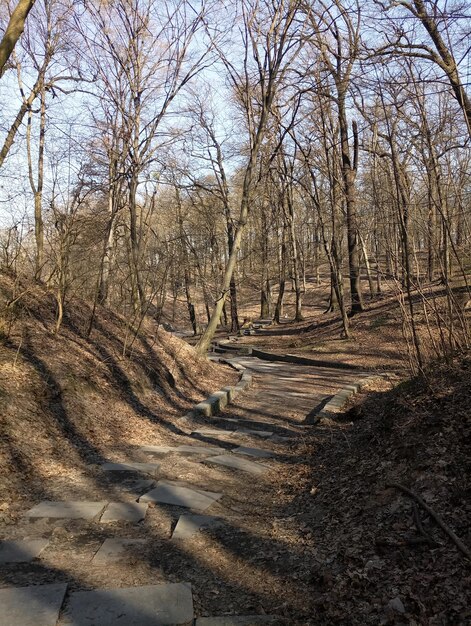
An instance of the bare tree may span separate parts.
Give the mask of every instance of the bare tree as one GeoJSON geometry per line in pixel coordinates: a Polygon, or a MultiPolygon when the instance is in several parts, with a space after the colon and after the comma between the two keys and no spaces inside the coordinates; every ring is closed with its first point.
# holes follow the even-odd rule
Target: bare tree
{"type": "Polygon", "coordinates": [[[275,5],[269,1],[261,2],[249,0],[241,0],[239,4],[242,14],[240,29],[242,47],[241,64],[231,59],[219,49],[221,60],[227,72],[228,78],[243,112],[249,136],[248,156],[243,175],[238,223],[234,236],[233,247],[226,264],[222,286],[212,313],[210,321],[197,346],[197,350],[201,355],[206,353],[217,328],[224,306],[248,218],[258,157],[266,131],[271,109],[276,93],[293,57],[300,48],[299,26],[296,22],[298,3],[293,0],[284,0],[275,5]],[[251,58],[255,63],[255,69],[251,69],[251,58]]]}
{"type": "Polygon", "coordinates": [[[400,14],[391,20],[393,33],[386,45],[382,46],[377,50],[377,54],[386,55],[407,55],[413,58],[429,61],[436,65],[445,75],[451,87],[454,97],[462,109],[466,122],[469,135],[471,138],[471,101],[463,82],[450,40],[450,30],[452,19],[448,12],[447,3],[436,0],[389,0],[385,2],[380,0],[374,2],[385,11],[401,8],[412,14],[425,30],[433,45],[429,46],[426,42],[415,39],[410,29],[404,28],[400,14]]]}
{"type": "Polygon", "coordinates": [[[351,135],[347,114],[347,102],[355,65],[358,61],[360,50],[360,33],[361,15],[358,2],[352,2],[352,6],[346,7],[340,0],[336,0],[329,4],[319,1],[308,11],[309,22],[312,29],[310,43],[317,49],[322,72],[331,77],[333,84],[332,97],[337,105],[341,154],[342,174],[346,208],[348,249],[351,301],[351,315],[363,311],[360,277],[360,257],[358,241],[358,225],[355,181],[358,167],[358,133],[356,120],[351,123],[351,135]]]}
{"type": "Polygon", "coordinates": [[[209,51],[203,46],[193,51],[192,43],[203,24],[205,5],[195,8],[185,0],[158,3],[154,0],[117,0],[105,4],[91,0],[87,0],[86,6],[92,22],[84,25],[77,20],[77,26],[86,41],[88,55],[102,99],[111,100],[119,118],[123,140],[121,147],[124,153],[124,171],[119,174],[126,179],[126,202],[129,213],[129,258],[133,305],[136,312],[145,313],[146,307],[145,280],[142,275],[144,233],[139,204],[139,189],[144,175],[154,161],[159,144],[157,138],[162,132],[163,121],[180,91],[201,69],[209,51]]]}
{"type": "Polygon", "coordinates": [[[4,73],[5,67],[11,55],[18,40],[22,35],[28,15],[34,5],[36,0],[19,0],[19,1],[11,15],[6,29],[0,42],[0,78],[4,73]]]}

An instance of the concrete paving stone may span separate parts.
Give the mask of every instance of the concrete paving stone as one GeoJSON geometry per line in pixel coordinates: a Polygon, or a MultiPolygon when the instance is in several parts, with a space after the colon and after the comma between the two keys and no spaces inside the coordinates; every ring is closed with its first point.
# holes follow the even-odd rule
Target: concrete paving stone
{"type": "Polygon", "coordinates": [[[180,540],[187,539],[196,534],[197,534],[200,529],[215,527],[223,524],[222,520],[216,517],[204,515],[193,515],[185,514],[180,516],[171,538],[173,540],[180,540]]]}
{"type": "Polygon", "coordinates": [[[114,563],[128,559],[132,556],[132,549],[137,547],[138,549],[143,547],[146,543],[146,539],[107,538],[96,553],[92,560],[92,565],[104,565],[114,563]]]}
{"type": "Polygon", "coordinates": [[[203,415],[207,417],[211,417],[213,413],[214,402],[212,405],[209,401],[204,401],[202,402],[197,404],[194,408],[194,409],[198,415],[203,415]]]}
{"type": "Polygon", "coordinates": [[[219,417],[217,418],[218,422],[222,422],[237,423],[240,421],[238,418],[233,418],[219,417]]]}
{"type": "Polygon", "coordinates": [[[182,454],[217,454],[225,451],[225,449],[217,446],[204,446],[180,445],[176,450],[177,453],[182,454]]]}
{"type": "Polygon", "coordinates": [[[38,557],[42,551],[49,544],[49,539],[39,538],[37,539],[30,539],[7,541],[0,541],[0,563],[14,563],[29,562],[38,557]]]}
{"type": "Polygon", "coordinates": [[[269,441],[276,443],[285,444],[292,442],[295,436],[294,434],[293,436],[287,435],[281,435],[275,434],[269,438],[269,441]]]}
{"type": "Polygon", "coordinates": [[[56,626],[60,611],[68,584],[49,584],[35,586],[6,588],[0,590],[0,626],[56,626]]]}
{"type": "Polygon", "coordinates": [[[131,472],[136,473],[138,472],[150,474],[155,476],[160,468],[160,464],[150,463],[133,462],[121,463],[113,463],[105,463],[101,465],[101,470],[108,472],[131,472]]]}
{"type": "Polygon", "coordinates": [[[222,389],[222,390],[228,394],[228,398],[230,402],[231,402],[235,399],[238,394],[238,390],[233,386],[227,386],[222,389]]]}
{"type": "Polygon", "coordinates": [[[221,428],[209,428],[205,429],[199,429],[192,432],[192,435],[196,434],[203,435],[209,435],[207,436],[214,435],[218,436],[221,435],[233,435],[235,431],[231,430],[225,430],[221,428]]]}
{"type": "Polygon", "coordinates": [[[202,414],[208,417],[214,415],[219,411],[226,407],[228,403],[228,392],[221,390],[216,392],[211,395],[204,401],[196,405],[194,409],[198,414],[202,414]]]}
{"type": "Polygon", "coordinates": [[[142,504],[135,502],[119,503],[121,502],[111,502],[106,508],[100,520],[102,522],[128,521],[136,523],[145,519],[146,513],[148,508],[148,504],[142,504]]]}
{"type": "Polygon", "coordinates": [[[273,431],[266,431],[241,428],[243,429],[238,429],[236,432],[240,434],[257,436],[261,438],[267,438],[273,435],[273,431]]]}
{"type": "Polygon", "coordinates": [[[360,385],[358,384],[349,384],[344,388],[355,394],[358,392],[360,385]]]}
{"type": "Polygon", "coordinates": [[[210,398],[214,398],[217,403],[217,407],[219,411],[226,407],[229,401],[229,393],[226,389],[221,389],[210,396],[210,398]]]}
{"type": "Polygon", "coordinates": [[[218,492],[213,492],[194,485],[180,480],[175,480],[161,479],[158,484],[164,484],[172,486],[179,486],[187,488],[190,488],[199,493],[206,494],[216,500],[220,498],[222,494],[218,492]]]}
{"type": "Polygon", "coordinates": [[[250,386],[250,381],[246,380],[242,380],[237,383],[236,387],[238,390],[239,391],[243,391],[250,386]]]}
{"type": "Polygon", "coordinates": [[[136,480],[128,480],[123,482],[119,482],[119,488],[125,492],[136,497],[136,499],[146,491],[150,490],[155,484],[155,481],[151,479],[138,479],[136,480]]]}
{"type": "Polygon", "coordinates": [[[79,519],[92,519],[101,513],[107,504],[106,501],[93,502],[89,501],[43,501],[35,506],[26,513],[26,516],[37,518],[56,518],[79,519]]]}
{"type": "Polygon", "coordinates": [[[268,624],[275,624],[278,618],[271,616],[263,616],[258,615],[254,616],[231,616],[205,617],[197,618],[195,624],[197,626],[260,626],[268,624]]]}
{"type": "Polygon", "coordinates": [[[205,459],[203,463],[215,464],[247,472],[255,475],[259,475],[267,471],[267,467],[258,463],[232,455],[221,455],[205,459]]]}
{"type": "Polygon", "coordinates": [[[241,454],[254,457],[261,458],[273,458],[274,454],[269,451],[257,448],[241,446],[232,450],[233,453],[241,454]]]}
{"type": "Polygon", "coordinates": [[[146,453],[159,454],[167,454],[175,450],[175,447],[170,446],[156,445],[145,445],[147,446],[143,446],[139,447],[139,450],[146,453]]]}
{"type": "Polygon", "coordinates": [[[85,591],[80,591],[72,593],[64,615],[63,626],[175,626],[190,623],[193,619],[193,606],[191,586],[189,583],[177,583],[143,586],[139,587],[85,591]]]}
{"type": "Polygon", "coordinates": [[[221,493],[210,492],[197,489],[190,485],[185,486],[167,481],[159,481],[156,488],[139,498],[139,502],[148,502],[180,506],[200,511],[204,511],[222,497],[221,493]]]}

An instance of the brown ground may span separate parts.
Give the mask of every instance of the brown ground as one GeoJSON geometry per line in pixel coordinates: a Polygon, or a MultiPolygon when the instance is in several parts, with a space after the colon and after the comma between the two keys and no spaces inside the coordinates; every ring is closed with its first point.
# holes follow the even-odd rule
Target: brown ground
{"type": "Polygon", "coordinates": [[[423,538],[414,522],[413,501],[387,484],[400,483],[419,495],[471,549],[471,453],[471,358],[467,357],[453,366],[436,368],[426,383],[419,380],[404,383],[392,390],[377,385],[368,392],[356,397],[355,404],[341,422],[323,424],[314,430],[305,451],[309,458],[309,467],[287,475],[294,495],[296,523],[308,539],[312,554],[310,569],[317,624],[421,624],[429,626],[467,625],[471,623],[471,563],[419,506],[418,510],[425,531],[432,539],[433,543],[413,543],[423,538]],[[406,608],[403,615],[387,609],[388,602],[398,597],[406,608]]]}
{"type": "MultiPolygon", "coordinates": [[[[11,329],[7,321],[0,356],[2,435],[0,522],[2,537],[51,536],[51,545],[36,563],[2,567],[3,586],[68,581],[71,589],[187,581],[193,584],[196,615],[277,613],[286,626],[389,624],[436,626],[464,626],[471,623],[470,565],[454,545],[421,511],[424,529],[436,543],[415,545],[416,532],[409,500],[386,484],[398,481],[421,495],[469,547],[470,543],[470,360],[464,360],[453,368],[436,369],[427,382],[405,383],[393,391],[381,383],[356,399],[358,404],[343,420],[313,427],[303,424],[309,410],[357,376],[353,372],[261,363],[256,373],[256,386],[210,425],[231,428],[230,419],[271,425],[279,436],[292,439],[267,442],[245,437],[238,443],[270,449],[278,455],[267,463],[271,471],[256,480],[228,469],[201,464],[202,457],[187,458],[172,454],[154,459],[162,464],[159,477],[182,480],[226,494],[209,512],[226,518],[225,526],[203,532],[183,546],[168,541],[181,508],[152,506],[143,525],[112,524],[103,528],[95,522],[39,520],[29,523],[21,516],[29,506],[42,499],[121,499],[121,490],[95,467],[101,460],[145,460],[136,445],[192,442],[176,421],[195,401],[236,378],[234,371],[197,359],[186,344],[148,326],[134,343],[132,355],[123,358],[123,321],[107,311],[99,311],[98,326],[89,340],[84,332],[89,311],[85,304],[76,302],[59,338],[50,333],[53,321],[51,301],[38,289],[23,297],[11,329]],[[102,567],[89,565],[102,540],[114,536],[148,539],[147,546],[128,563],[102,567]],[[404,605],[404,614],[387,607],[390,600],[404,605]]],[[[298,341],[299,352],[346,361],[350,351],[336,355],[337,327],[334,318],[306,322],[300,338],[300,328],[286,326],[287,333],[270,336],[274,351],[296,352],[288,344],[298,341]]],[[[380,305],[376,311],[357,318],[356,338],[366,332],[353,362],[378,366],[386,349],[377,331],[389,324],[376,322],[380,305]],[[374,330],[370,356],[361,356],[368,339],[374,330]]],[[[12,283],[3,278],[3,298],[11,298],[12,283]]],[[[204,442],[228,447],[223,438],[201,437],[204,442]]],[[[387,362],[399,363],[391,347],[387,362]]]]}
{"type": "Polygon", "coordinates": [[[68,305],[60,334],[54,336],[54,301],[41,287],[13,283],[12,279],[2,275],[0,279],[0,308],[2,312],[2,336],[0,344],[0,413],[1,417],[0,464],[0,502],[10,503],[13,498],[20,508],[22,500],[45,495],[47,482],[66,477],[73,479],[88,465],[125,452],[131,445],[151,440],[162,441],[180,433],[175,420],[212,391],[237,380],[237,374],[227,366],[216,365],[196,357],[192,349],[182,341],[146,322],[124,357],[123,352],[124,341],[129,346],[132,336],[126,336],[126,326],[123,319],[104,309],[100,308],[91,337],[85,336],[91,309],[84,303],[76,300],[68,305]],[[6,304],[23,291],[23,295],[12,307],[6,304]]]}
{"type": "MultiPolygon", "coordinates": [[[[308,282],[307,286],[306,299],[309,304],[304,309],[305,320],[294,324],[288,317],[280,326],[273,325],[260,331],[254,336],[244,336],[240,341],[276,353],[289,353],[332,362],[344,362],[372,370],[404,370],[410,367],[410,357],[415,357],[409,336],[409,344],[404,338],[411,334],[403,324],[403,316],[393,284],[383,284],[384,293],[372,299],[364,296],[365,311],[350,318],[350,339],[343,338],[343,329],[338,312],[326,313],[325,309],[328,293],[327,284],[318,285],[308,282]]],[[[439,344],[439,330],[435,322],[436,318],[435,311],[440,311],[443,319],[446,306],[443,287],[437,281],[426,289],[427,305],[425,309],[421,297],[417,294],[413,295],[416,322],[425,362],[430,362],[437,358],[430,340],[431,334],[439,344]],[[425,310],[428,316],[428,325],[425,310]]],[[[458,285],[454,290],[458,301],[465,296],[465,290],[458,285]]],[[[289,294],[287,312],[292,314],[292,294],[289,294]]],[[[470,325],[471,308],[464,313],[470,325]]]]}

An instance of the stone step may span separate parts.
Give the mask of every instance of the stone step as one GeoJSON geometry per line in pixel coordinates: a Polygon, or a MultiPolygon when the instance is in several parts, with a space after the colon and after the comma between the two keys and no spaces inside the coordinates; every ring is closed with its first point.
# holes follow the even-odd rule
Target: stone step
{"type": "Polygon", "coordinates": [[[286,623],[285,621],[273,616],[266,616],[257,615],[253,616],[225,616],[205,617],[197,618],[195,622],[195,626],[262,626],[269,624],[274,626],[277,624],[286,623]]]}
{"type": "Polygon", "coordinates": [[[246,472],[254,475],[258,475],[262,474],[268,470],[268,467],[258,463],[238,457],[232,454],[221,455],[205,459],[203,462],[207,464],[212,464],[221,465],[230,468],[246,472]]]}
{"type": "Polygon", "coordinates": [[[109,462],[101,465],[101,469],[106,472],[115,472],[138,473],[144,473],[148,474],[152,476],[156,476],[160,467],[160,464],[151,463],[131,462],[117,463],[113,462],[109,462]]]}
{"type": "Polygon", "coordinates": [[[67,588],[67,584],[49,584],[24,587],[12,587],[0,590],[0,626],[56,626],[63,601],[67,588]]]}
{"type": "Polygon", "coordinates": [[[29,562],[38,557],[47,546],[49,542],[49,539],[41,538],[31,539],[4,541],[0,541],[0,564],[7,563],[22,563],[29,562]]]}
{"type": "Polygon", "coordinates": [[[191,587],[190,583],[169,583],[128,588],[108,589],[98,589],[90,591],[79,591],[72,593],[60,624],[64,626],[117,626],[121,624],[125,626],[175,626],[191,623],[193,619],[193,604],[191,587]]]}
{"type": "Polygon", "coordinates": [[[165,504],[183,507],[199,511],[204,511],[221,498],[223,494],[202,490],[190,485],[185,486],[169,481],[159,481],[156,488],[145,494],[139,498],[139,502],[147,502],[157,504],[165,504]]]}
{"type": "Polygon", "coordinates": [[[184,514],[180,516],[171,538],[172,541],[177,540],[182,540],[187,539],[197,534],[201,529],[212,528],[222,525],[223,521],[219,518],[213,516],[184,514]]]}
{"type": "Polygon", "coordinates": [[[273,431],[265,431],[253,429],[245,428],[241,428],[236,431],[236,433],[250,436],[254,436],[262,438],[267,438],[271,437],[274,433],[273,431]]]}
{"type": "Polygon", "coordinates": [[[241,446],[240,447],[233,449],[232,452],[238,454],[259,458],[274,458],[275,454],[267,450],[256,448],[241,446]]]}
{"type": "Polygon", "coordinates": [[[148,507],[149,504],[133,502],[111,502],[106,508],[100,519],[100,522],[106,523],[127,521],[130,522],[137,523],[145,519],[148,507]]]}
{"type": "Polygon", "coordinates": [[[133,549],[139,551],[139,548],[143,548],[147,543],[145,539],[112,538],[108,538],[103,543],[92,559],[92,565],[106,565],[130,559],[133,555],[133,549]]]}
{"type": "Polygon", "coordinates": [[[91,520],[101,514],[108,502],[104,501],[95,502],[89,501],[43,501],[36,505],[26,513],[26,516],[32,518],[47,518],[84,519],[91,520]]]}

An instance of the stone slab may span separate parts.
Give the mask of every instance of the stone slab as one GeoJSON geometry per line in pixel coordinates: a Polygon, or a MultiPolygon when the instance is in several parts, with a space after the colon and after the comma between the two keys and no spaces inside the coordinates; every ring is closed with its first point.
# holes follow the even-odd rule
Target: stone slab
{"type": "Polygon", "coordinates": [[[152,479],[138,479],[134,480],[130,480],[124,481],[119,482],[119,489],[123,490],[124,492],[136,497],[136,499],[146,491],[150,490],[155,484],[155,481],[152,479]]]}
{"type": "Polygon", "coordinates": [[[146,513],[148,508],[148,504],[142,504],[135,502],[120,503],[112,502],[106,508],[100,520],[102,522],[128,521],[136,523],[145,519],[146,513]]]}
{"type": "Polygon", "coordinates": [[[26,587],[14,587],[0,590],[0,626],[56,626],[60,611],[68,584],[49,584],[26,587]]]}
{"type": "Polygon", "coordinates": [[[29,562],[38,557],[44,548],[48,545],[49,541],[48,539],[41,538],[37,539],[31,539],[7,541],[0,541],[0,563],[14,563],[29,562]]]}
{"type": "Polygon", "coordinates": [[[196,489],[190,486],[184,486],[168,481],[159,481],[156,488],[139,498],[139,502],[150,502],[184,507],[203,512],[223,496],[219,493],[211,492],[196,489]]]}
{"type": "Polygon", "coordinates": [[[185,481],[175,480],[161,479],[158,484],[164,484],[172,486],[179,486],[187,488],[190,488],[195,491],[201,493],[206,494],[216,500],[223,496],[218,492],[213,492],[207,489],[202,488],[186,482],[185,481]]]}
{"type": "Polygon", "coordinates": [[[263,616],[257,615],[255,616],[230,616],[208,617],[203,617],[196,619],[195,625],[198,626],[260,626],[268,624],[275,624],[277,618],[270,616],[263,616]]]}
{"type": "Polygon", "coordinates": [[[228,404],[229,396],[228,391],[221,390],[214,393],[205,400],[206,401],[201,402],[194,407],[194,409],[197,414],[201,414],[207,417],[210,417],[214,415],[224,408],[228,404]]]}
{"type": "Polygon", "coordinates": [[[232,450],[233,453],[241,454],[253,457],[260,458],[273,458],[274,454],[270,451],[256,448],[241,446],[232,450]]]}
{"type": "Polygon", "coordinates": [[[228,395],[229,402],[232,402],[237,396],[239,392],[240,391],[235,388],[235,386],[226,386],[221,390],[227,393],[228,395]]]}
{"type": "Polygon", "coordinates": [[[199,429],[192,432],[192,435],[196,434],[200,435],[209,436],[219,436],[223,435],[224,436],[233,435],[235,431],[231,430],[225,430],[221,428],[206,428],[204,429],[199,429]]]}
{"type": "Polygon", "coordinates": [[[179,583],[143,586],[139,587],[73,592],[64,615],[63,626],[175,626],[190,623],[193,618],[193,606],[191,585],[187,583],[179,583]]]}
{"type": "Polygon", "coordinates": [[[219,411],[226,407],[229,401],[229,392],[224,389],[220,389],[222,390],[216,392],[209,397],[214,400],[217,404],[217,408],[219,411]]]}
{"type": "Polygon", "coordinates": [[[175,450],[180,454],[217,454],[225,451],[225,449],[217,446],[213,446],[181,445],[175,450]]]}
{"type": "Polygon", "coordinates": [[[360,388],[360,384],[356,383],[354,383],[346,386],[345,389],[353,393],[354,394],[358,393],[358,392],[360,388]]]}
{"type": "Polygon", "coordinates": [[[269,442],[270,441],[274,443],[287,444],[293,442],[293,440],[295,436],[285,435],[281,435],[275,434],[269,438],[269,442]]]}
{"type": "Polygon", "coordinates": [[[92,565],[104,565],[114,563],[128,559],[132,556],[132,549],[138,547],[142,547],[146,544],[146,540],[141,539],[111,538],[107,538],[96,553],[92,560],[92,565]]]}
{"type": "Polygon", "coordinates": [[[147,446],[143,446],[139,447],[139,450],[146,453],[157,454],[167,454],[175,450],[175,447],[170,446],[156,445],[145,445],[147,446]]]}
{"type": "Polygon", "coordinates": [[[196,534],[197,534],[200,529],[215,527],[221,525],[222,521],[216,517],[204,515],[193,515],[185,514],[180,516],[172,535],[172,540],[182,540],[187,539],[196,534]]]}
{"type": "Polygon", "coordinates": [[[213,413],[213,406],[210,402],[206,401],[199,403],[194,407],[194,409],[197,415],[202,415],[207,417],[211,417],[213,413]]]}
{"type": "Polygon", "coordinates": [[[244,391],[246,388],[250,387],[250,382],[247,380],[242,380],[238,382],[236,386],[236,389],[240,392],[244,391]]]}
{"type": "Polygon", "coordinates": [[[107,504],[106,501],[93,502],[89,501],[43,501],[35,506],[26,513],[26,516],[37,518],[56,518],[79,519],[92,519],[101,513],[107,504]]]}
{"type": "Polygon", "coordinates": [[[108,472],[121,472],[146,473],[155,476],[160,468],[159,464],[150,463],[132,462],[126,463],[105,463],[101,465],[101,470],[108,472]]]}
{"type": "Polygon", "coordinates": [[[247,472],[254,475],[260,475],[267,471],[267,467],[258,463],[232,455],[221,455],[209,458],[204,460],[205,463],[221,465],[227,467],[247,472]]]}
{"type": "Polygon", "coordinates": [[[262,438],[266,438],[270,437],[274,434],[273,431],[265,431],[261,430],[249,429],[241,428],[243,429],[238,429],[236,432],[240,434],[247,435],[251,435],[256,436],[262,438]]]}

